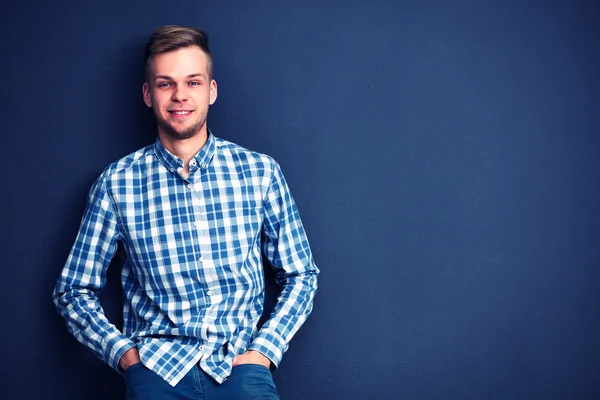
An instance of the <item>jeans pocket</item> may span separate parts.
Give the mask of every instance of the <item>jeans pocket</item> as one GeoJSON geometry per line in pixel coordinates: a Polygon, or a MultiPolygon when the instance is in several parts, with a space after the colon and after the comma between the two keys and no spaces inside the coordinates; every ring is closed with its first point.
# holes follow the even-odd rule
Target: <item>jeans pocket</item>
{"type": "Polygon", "coordinates": [[[126,369],[124,373],[125,377],[127,377],[138,370],[145,368],[145,366],[140,362],[137,363],[132,365],[126,369]]]}
{"type": "Polygon", "coordinates": [[[258,367],[270,372],[270,369],[267,367],[261,364],[253,363],[242,363],[244,364],[239,364],[232,368],[237,368],[244,367],[241,369],[246,368],[253,368],[258,367]]]}
{"type": "Polygon", "coordinates": [[[233,368],[232,373],[228,382],[231,389],[241,397],[238,398],[249,399],[279,399],[272,375],[269,368],[260,364],[241,364],[233,368]]]}

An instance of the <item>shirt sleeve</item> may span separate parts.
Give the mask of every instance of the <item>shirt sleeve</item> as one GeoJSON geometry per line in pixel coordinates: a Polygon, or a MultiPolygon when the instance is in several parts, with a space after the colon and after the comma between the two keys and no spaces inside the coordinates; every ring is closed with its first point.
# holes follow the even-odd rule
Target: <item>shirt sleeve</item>
{"type": "Polygon", "coordinates": [[[92,185],[77,237],[53,292],[53,299],[58,311],[66,320],[67,329],[77,340],[94,351],[97,356],[119,372],[118,365],[121,356],[136,345],[118,330],[105,316],[98,297],[106,281],[106,273],[111,260],[116,252],[119,235],[117,220],[110,196],[107,192],[104,181],[100,178],[92,185]]]}
{"type": "Polygon", "coordinates": [[[247,349],[260,352],[272,361],[273,365],[277,367],[293,336],[306,320],[313,308],[313,301],[317,287],[317,277],[320,271],[315,264],[301,219],[294,200],[278,164],[276,163],[269,190],[266,197],[264,209],[265,215],[263,224],[262,241],[263,252],[276,272],[276,282],[283,288],[272,313],[247,349]]]}

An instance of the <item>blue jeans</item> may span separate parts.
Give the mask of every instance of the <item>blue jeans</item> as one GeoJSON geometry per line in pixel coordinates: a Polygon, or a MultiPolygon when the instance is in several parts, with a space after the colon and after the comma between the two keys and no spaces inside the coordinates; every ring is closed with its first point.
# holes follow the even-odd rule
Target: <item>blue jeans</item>
{"type": "Polygon", "coordinates": [[[234,400],[238,399],[249,400],[279,400],[270,370],[265,366],[254,364],[244,364],[234,367],[231,374],[223,384],[218,383],[196,366],[174,387],[170,385],[160,377],[140,363],[128,368],[125,373],[126,387],[126,400],[234,400]]]}

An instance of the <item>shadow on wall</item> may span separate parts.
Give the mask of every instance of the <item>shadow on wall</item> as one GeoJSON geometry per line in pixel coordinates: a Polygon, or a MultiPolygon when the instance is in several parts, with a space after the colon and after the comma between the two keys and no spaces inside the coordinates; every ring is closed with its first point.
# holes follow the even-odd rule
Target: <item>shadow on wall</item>
{"type": "Polygon", "coordinates": [[[117,83],[114,91],[110,109],[118,142],[113,148],[125,151],[115,157],[119,158],[154,142],[157,134],[156,124],[152,112],[143,101],[142,88],[145,78],[144,74],[145,66],[143,56],[145,38],[132,43],[128,48],[123,50],[123,58],[117,61],[118,69],[117,83]],[[132,116],[139,116],[137,119],[132,116]]]}
{"type": "MultiPolygon", "coordinates": [[[[64,393],[67,387],[69,393],[85,393],[85,398],[91,400],[125,397],[124,379],[68,333],[63,319],[56,312],[51,297],[54,286],[74,241],[83,213],[89,189],[105,167],[112,162],[136,150],[154,142],[156,135],[156,127],[152,113],[143,102],[141,88],[144,80],[143,41],[125,46],[114,61],[114,66],[107,72],[108,80],[114,80],[112,95],[108,99],[109,104],[102,104],[104,110],[109,110],[101,118],[109,118],[108,125],[111,129],[106,134],[109,139],[105,148],[90,150],[96,152],[93,161],[80,167],[87,170],[82,178],[71,183],[72,190],[65,194],[59,208],[51,211],[63,217],[54,237],[48,240],[48,249],[43,253],[48,255],[49,264],[40,293],[39,303],[44,305],[41,309],[43,326],[50,331],[46,336],[50,342],[44,344],[40,359],[53,360],[54,365],[49,366],[46,373],[54,376],[48,379],[54,387],[48,388],[49,393],[64,393]]],[[[101,293],[101,304],[108,319],[118,327],[122,328],[122,294],[120,284],[120,274],[124,253],[120,247],[108,269],[106,286],[101,293]]]]}

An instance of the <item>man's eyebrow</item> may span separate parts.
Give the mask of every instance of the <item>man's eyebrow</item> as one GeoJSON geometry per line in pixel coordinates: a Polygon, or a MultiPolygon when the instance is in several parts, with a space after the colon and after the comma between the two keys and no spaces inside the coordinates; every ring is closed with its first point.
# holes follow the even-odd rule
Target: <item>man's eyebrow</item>
{"type": "MultiPolygon", "coordinates": [[[[202,73],[195,73],[187,75],[187,78],[201,77],[206,78],[206,75],[202,73]]],[[[156,75],[154,78],[154,79],[158,79],[173,80],[173,78],[169,76],[165,75],[156,75]]]]}

